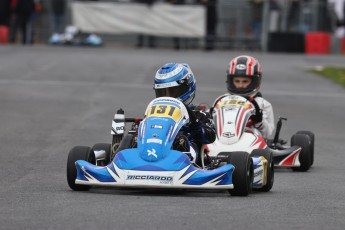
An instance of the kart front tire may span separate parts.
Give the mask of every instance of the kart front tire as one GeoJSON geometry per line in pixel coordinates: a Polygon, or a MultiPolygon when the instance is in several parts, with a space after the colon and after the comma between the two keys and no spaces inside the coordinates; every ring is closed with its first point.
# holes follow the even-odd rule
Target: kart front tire
{"type": "Polygon", "coordinates": [[[305,134],[296,134],[291,137],[291,146],[298,146],[302,148],[302,149],[299,155],[300,166],[298,167],[293,167],[292,170],[294,171],[298,171],[303,172],[308,171],[311,166],[312,158],[311,150],[310,146],[311,141],[309,136],[305,134]]]}
{"type": "Polygon", "coordinates": [[[70,150],[67,161],[67,181],[70,188],[76,191],[86,191],[90,190],[92,186],[75,184],[75,182],[77,175],[77,171],[75,163],[78,160],[84,160],[94,164],[95,160],[94,154],[90,147],[84,146],[76,146],[70,150]]]}
{"type": "Polygon", "coordinates": [[[233,196],[247,196],[252,192],[253,176],[253,161],[249,154],[246,152],[234,152],[229,155],[227,162],[228,164],[232,164],[235,168],[235,169],[232,176],[232,180],[234,187],[233,189],[229,190],[229,193],[233,196]]]}
{"type": "Polygon", "coordinates": [[[315,138],[315,134],[313,132],[309,131],[304,131],[305,130],[301,131],[298,131],[297,134],[305,134],[309,136],[310,138],[311,143],[310,143],[311,159],[311,166],[313,165],[314,161],[314,148],[315,138]]]}
{"type": "Polygon", "coordinates": [[[268,165],[267,172],[267,177],[266,179],[267,183],[261,188],[256,189],[254,190],[260,191],[267,192],[271,190],[273,186],[274,182],[274,164],[272,152],[266,149],[256,149],[252,152],[251,156],[262,157],[264,157],[267,161],[268,162],[267,167],[268,165]]]}

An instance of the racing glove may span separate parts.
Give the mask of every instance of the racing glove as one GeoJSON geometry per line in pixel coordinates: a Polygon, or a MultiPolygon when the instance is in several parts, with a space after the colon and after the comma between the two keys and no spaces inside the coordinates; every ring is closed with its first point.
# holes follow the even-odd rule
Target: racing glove
{"type": "Polygon", "coordinates": [[[202,132],[202,127],[203,125],[199,119],[198,120],[197,118],[195,122],[191,122],[189,127],[190,129],[193,133],[197,133],[202,132]]]}
{"type": "Polygon", "coordinates": [[[191,123],[190,128],[192,132],[195,136],[194,137],[200,142],[204,144],[208,144],[214,142],[216,137],[213,122],[209,113],[200,111],[194,111],[195,117],[196,118],[194,123],[191,123]]]}
{"type": "Polygon", "coordinates": [[[194,130],[200,130],[205,123],[206,125],[209,121],[209,114],[198,110],[197,111],[193,111],[194,117],[195,117],[195,121],[193,122],[191,122],[191,124],[190,128],[194,130]]]}
{"type": "Polygon", "coordinates": [[[251,118],[250,119],[257,124],[262,122],[263,118],[262,110],[260,108],[258,104],[253,97],[248,97],[250,98],[247,98],[253,105],[255,108],[256,114],[251,116],[251,118]]]}

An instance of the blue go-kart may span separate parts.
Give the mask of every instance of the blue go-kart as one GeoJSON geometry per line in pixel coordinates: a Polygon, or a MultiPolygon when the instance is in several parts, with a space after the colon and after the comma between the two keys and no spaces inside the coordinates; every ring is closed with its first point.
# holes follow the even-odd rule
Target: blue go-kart
{"type": "Polygon", "coordinates": [[[82,146],[76,146],[69,153],[67,164],[67,180],[71,189],[78,191],[86,191],[95,186],[104,186],[138,188],[164,188],[228,190],[231,195],[246,196],[251,192],[253,180],[253,161],[249,154],[242,152],[223,152],[215,164],[207,168],[199,166],[191,162],[189,154],[171,149],[174,141],[181,127],[193,119],[184,104],[176,99],[168,97],[161,97],[150,102],[147,108],[143,119],[125,118],[124,115],[116,116],[113,122],[112,133],[122,135],[121,142],[117,143],[113,140],[112,144],[99,143],[92,147],[82,146]],[[125,135],[125,124],[128,120],[134,122],[138,125],[125,135]]]}

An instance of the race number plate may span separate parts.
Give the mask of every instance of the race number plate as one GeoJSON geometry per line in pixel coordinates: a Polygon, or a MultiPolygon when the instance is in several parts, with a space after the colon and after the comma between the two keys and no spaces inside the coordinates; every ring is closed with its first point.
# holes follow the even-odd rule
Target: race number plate
{"type": "Polygon", "coordinates": [[[181,110],[177,107],[172,105],[160,104],[155,104],[150,107],[147,113],[147,117],[167,117],[171,118],[176,122],[181,118],[182,114],[181,110]]]}
{"type": "Polygon", "coordinates": [[[233,106],[238,107],[248,107],[250,104],[245,101],[241,100],[227,100],[219,102],[218,106],[220,107],[218,108],[227,107],[233,106]]]}

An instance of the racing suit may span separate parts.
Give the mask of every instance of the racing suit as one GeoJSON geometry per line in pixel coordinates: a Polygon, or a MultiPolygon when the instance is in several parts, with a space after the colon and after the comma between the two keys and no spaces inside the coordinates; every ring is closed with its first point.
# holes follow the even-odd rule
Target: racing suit
{"type": "Polygon", "coordinates": [[[270,102],[261,97],[254,97],[255,100],[259,106],[262,111],[262,122],[257,123],[253,126],[261,132],[262,136],[266,139],[270,138],[273,134],[275,128],[274,119],[273,108],[270,102]]]}
{"type": "Polygon", "coordinates": [[[190,122],[182,127],[177,136],[173,145],[173,149],[178,150],[184,152],[189,152],[190,154],[191,161],[198,164],[200,160],[199,153],[200,155],[201,147],[204,144],[209,144],[214,142],[216,138],[215,128],[214,127],[213,120],[211,119],[211,115],[207,112],[191,110],[192,109],[186,106],[191,118],[191,122],[190,122]]]}
{"type": "MultiPolygon", "coordinates": [[[[269,102],[262,97],[260,92],[253,97],[262,111],[262,121],[255,124],[254,123],[254,128],[255,128],[260,131],[261,135],[266,139],[269,139],[273,134],[275,128],[274,117],[273,108],[270,102],[269,102]]],[[[217,98],[214,103],[213,106],[220,100],[224,97],[227,96],[232,95],[227,93],[227,94],[222,95],[217,98]]]]}

